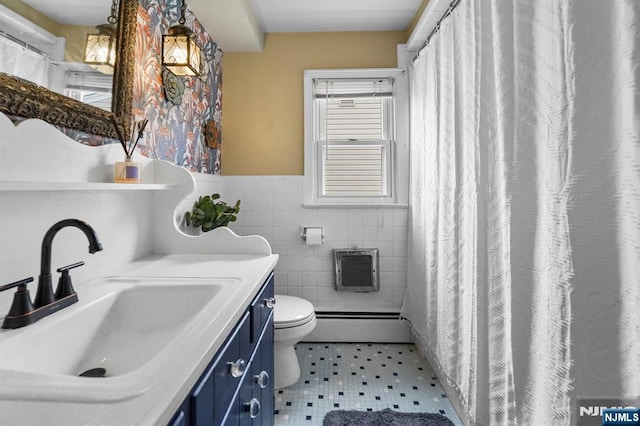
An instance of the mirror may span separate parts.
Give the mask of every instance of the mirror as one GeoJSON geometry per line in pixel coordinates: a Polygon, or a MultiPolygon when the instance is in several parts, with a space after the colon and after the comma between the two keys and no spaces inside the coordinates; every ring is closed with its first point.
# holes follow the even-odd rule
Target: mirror
{"type": "Polygon", "coordinates": [[[123,121],[125,134],[130,134],[132,105],[132,93],[137,9],[138,0],[120,0],[119,5],[117,29],[117,54],[113,77],[112,113],[96,107],[91,106],[52,91],[25,80],[2,73],[0,73],[0,111],[6,114],[29,118],[39,118],[49,123],[89,133],[114,138],[118,138],[111,119],[115,115],[123,121]]]}

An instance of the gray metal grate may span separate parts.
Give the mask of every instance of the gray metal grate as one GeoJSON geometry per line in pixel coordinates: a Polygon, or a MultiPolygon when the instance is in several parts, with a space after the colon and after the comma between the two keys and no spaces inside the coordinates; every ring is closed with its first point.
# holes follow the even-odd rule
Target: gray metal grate
{"type": "Polygon", "coordinates": [[[379,290],[379,270],[378,249],[370,248],[365,249],[334,249],[334,265],[335,275],[334,286],[336,290],[341,291],[370,292],[379,290]]]}

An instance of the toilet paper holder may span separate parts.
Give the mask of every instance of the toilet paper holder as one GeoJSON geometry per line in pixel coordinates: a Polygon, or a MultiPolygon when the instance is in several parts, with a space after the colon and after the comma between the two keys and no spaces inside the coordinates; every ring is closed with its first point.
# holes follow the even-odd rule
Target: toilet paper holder
{"type": "Polygon", "coordinates": [[[300,236],[302,240],[306,243],[307,241],[307,234],[308,230],[315,230],[319,229],[321,234],[321,244],[325,243],[324,242],[324,237],[325,239],[323,227],[302,227],[302,231],[300,236]]]}

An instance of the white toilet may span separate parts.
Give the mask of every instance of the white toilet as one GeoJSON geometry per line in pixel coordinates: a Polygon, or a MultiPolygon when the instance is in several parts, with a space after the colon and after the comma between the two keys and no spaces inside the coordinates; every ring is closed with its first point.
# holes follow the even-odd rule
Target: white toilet
{"type": "Polygon", "coordinates": [[[284,295],[275,295],[276,303],[274,307],[274,387],[278,389],[287,387],[296,383],[300,377],[300,366],[293,346],[310,333],[316,327],[316,319],[313,305],[309,301],[296,297],[284,295]]]}

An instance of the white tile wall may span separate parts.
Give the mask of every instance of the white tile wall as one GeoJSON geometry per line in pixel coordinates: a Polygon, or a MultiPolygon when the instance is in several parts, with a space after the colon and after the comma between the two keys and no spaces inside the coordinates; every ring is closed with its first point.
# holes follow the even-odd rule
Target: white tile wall
{"type": "MultiPolygon", "coordinates": [[[[234,203],[237,199],[241,199],[241,209],[237,222],[230,226],[239,235],[257,234],[264,236],[270,243],[274,252],[281,256],[276,271],[276,292],[305,298],[312,302],[319,311],[337,310],[360,311],[399,311],[406,286],[407,226],[407,209],[399,208],[302,208],[303,176],[225,176],[223,189],[217,189],[228,203],[234,203]],[[354,247],[378,247],[380,254],[380,291],[373,293],[336,292],[333,288],[332,248],[354,247]],[[324,227],[325,243],[319,246],[306,246],[300,237],[302,226],[320,226],[324,227]]],[[[198,183],[198,193],[214,192],[206,188],[207,182],[198,183]]]]}

